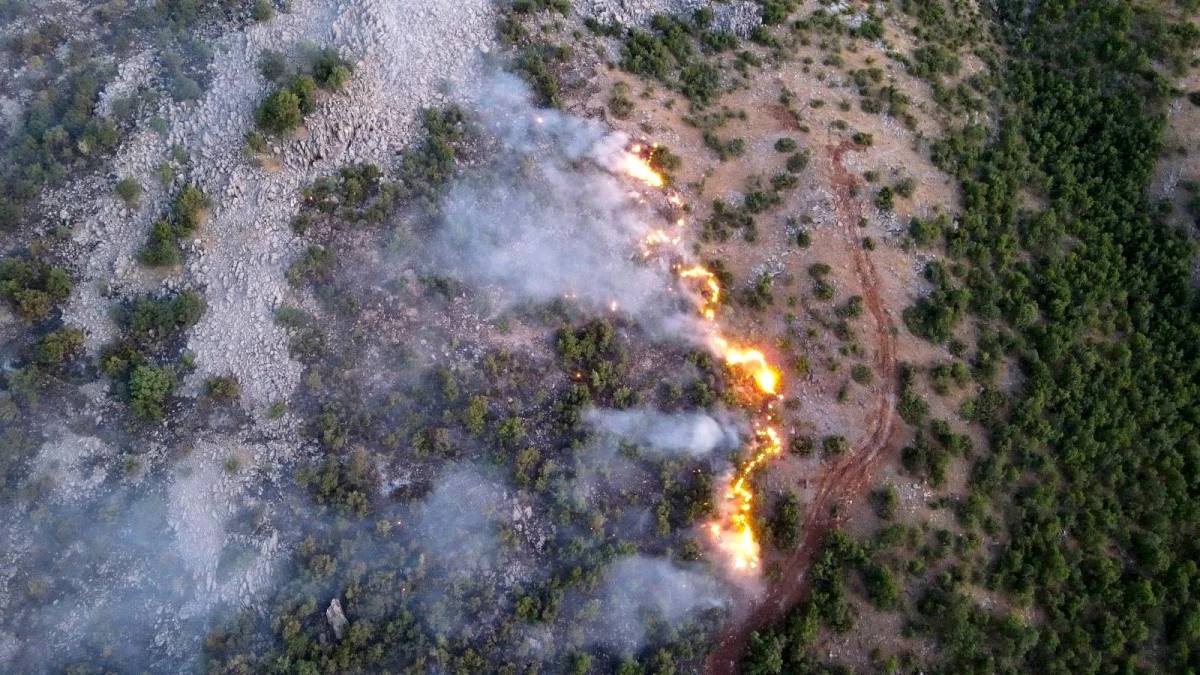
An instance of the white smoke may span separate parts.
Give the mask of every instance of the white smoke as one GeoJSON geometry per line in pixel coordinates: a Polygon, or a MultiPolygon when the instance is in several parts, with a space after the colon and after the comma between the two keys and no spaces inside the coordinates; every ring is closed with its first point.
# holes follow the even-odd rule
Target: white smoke
{"type": "Polygon", "coordinates": [[[673,291],[672,273],[666,261],[645,261],[637,245],[653,229],[658,217],[642,206],[631,192],[639,186],[616,175],[629,138],[610,132],[597,123],[530,105],[526,86],[516,78],[506,75],[493,78],[469,95],[468,107],[478,112],[483,130],[501,146],[486,168],[455,183],[441,207],[445,222],[433,247],[435,259],[445,271],[466,281],[501,288],[510,304],[569,299],[590,310],[608,311],[613,303],[652,329],[679,323],[671,331],[693,322],[689,309],[673,291]]]}
{"type": "Polygon", "coordinates": [[[723,607],[728,603],[728,598],[714,578],[704,573],[683,568],[665,559],[635,556],[616,561],[610,567],[598,594],[601,606],[593,641],[616,649],[624,653],[633,653],[647,642],[650,632],[655,624],[677,628],[685,621],[708,609],[723,607]]]}
{"type": "Polygon", "coordinates": [[[646,452],[653,455],[686,455],[694,457],[708,456],[715,451],[732,450],[740,444],[739,430],[732,420],[719,420],[702,412],[664,413],[650,409],[622,410],[592,409],[586,413],[585,420],[595,430],[641,445],[646,452]]]}

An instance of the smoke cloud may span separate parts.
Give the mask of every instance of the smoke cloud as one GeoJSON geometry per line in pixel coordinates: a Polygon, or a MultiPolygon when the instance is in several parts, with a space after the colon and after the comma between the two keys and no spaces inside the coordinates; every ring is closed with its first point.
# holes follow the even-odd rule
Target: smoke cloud
{"type": "Polygon", "coordinates": [[[614,176],[629,138],[610,132],[597,123],[531,106],[523,82],[506,74],[493,78],[469,95],[467,105],[479,113],[481,127],[500,146],[489,166],[454,185],[443,205],[444,226],[434,246],[434,257],[447,272],[465,281],[501,288],[510,303],[568,298],[591,310],[608,310],[612,303],[654,328],[687,321],[678,297],[663,291],[672,287],[669,268],[662,262],[645,262],[636,245],[651,229],[652,216],[630,196],[630,189],[614,176]]]}
{"type": "Polygon", "coordinates": [[[609,569],[599,594],[602,607],[595,631],[596,642],[630,654],[645,644],[656,626],[666,625],[674,628],[703,611],[727,606],[728,599],[714,578],[703,573],[682,568],[664,559],[637,556],[618,560],[609,569]]]}
{"type": "Polygon", "coordinates": [[[441,479],[434,491],[425,499],[417,516],[416,531],[423,550],[438,564],[451,574],[465,574],[490,568],[497,547],[496,524],[502,520],[504,499],[502,491],[496,478],[472,467],[461,467],[453,470],[441,479]]]}
{"type": "Polygon", "coordinates": [[[692,412],[668,414],[649,409],[623,410],[592,409],[587,412],[585,420],[593,429],[640,445],[651,455],[685,455],[695,457],[707,456],[716,451],[730,450],[736,448],[740,442],[739,431],[731,420],[718,420],[703,412],[692,412]]]}

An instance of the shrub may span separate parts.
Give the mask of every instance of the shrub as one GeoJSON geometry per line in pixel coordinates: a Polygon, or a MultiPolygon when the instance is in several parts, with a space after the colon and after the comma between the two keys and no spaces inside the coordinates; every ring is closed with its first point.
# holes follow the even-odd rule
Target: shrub
{"type": "Polygon", "coordinates": [[[744,304],[753,309],[762,310],[766,308],[774,303],[774,297],[772,289],[773,281],[769,273],[764,272],[756,279],[754,284],[744,290],[742,298],[744,304]]]}
{"type": "Polygon", "coordinates": [[[298,99],[300,114],[307,115],[314,111],[316,106],[317,86],[313,78],[307,75],[299,74],[292,77],[288,84],[288,90],[292,92],[298,99]]]}
{"type": "Polygon", "coordinates": [[[348,81],[351,74],[351,66],[349,62],[343,59],[335,48],[327,47],[318,53],[313,63],[313,78],[320,87],[332,91],[340,91],[348,81]]]}
{"type": "Polygon", "coordinates": [[[875,513],[880,519],[889,520],[893,518],[899,502],[899,497],[895,486],[890,484],[885,487],[882,487],[872,491],[869,498],[870,503],[875,513]]]}
{"type": "Polygon", "coordinates": [[[875,206],[882,211],[891,211],[894,207],[894,193],[892,187],[884,186],[878,192],[874,201],[875,206]]]}
{"type": "Polygon", "coordinates": [[[631,29],[622,49],[622,58],[620,64],[623,70],[645,77],[661,78],[665,76],[671,64],[671,54],[664,43],[652,35],[636,29],[631,29]]]}
{"type": "Polygon", "coordinates": [[[789,153],[795,151],[797,144],[795,140],[789,137],[785,137],[777,140],[774,146],[775,150],[781,153],[789,153]]]}
{"type": "Polygon", "coordinates": [[[202,191],[194,185],[189,184],[179,192],[172,207],[170,222],[160,220],[151,225],[147,243],[139,253],[139,259],[145,264],[152,266],[168,266],[176,264],[180,259],[179,240],[192,234],[199,225],[199,215],[208,206],[208,201],[202,191]]]}
{"type": "Polygon", "coordinates": [[[801,531],[802,517],[800,504],[794,493],[788,492],[776,502],[770,524],[770,531],[774,545],[781,550],[791,550],[799,543],[801,531]]]}
{"type": "Polygon", "coordinates": [[[627,84],[623,82],[618,82],[613,85],[608,104],[610,112],[618,119],[624,120],[629,118],[632,114],[635,108],[635,104],[629,97],[630,90],[627,84]]]}
{"type": "Polygon", "coordinates": [[[332,268],[333,260],[331,252],[323,246],[317,245],[310,245],[304,255],[290,266],[287,272],[287,280],[294,286],[299,286],[305,283],[318,283],[326,280],[332,268]]]}
{"type": "Polygon", "coordinates": [[[256,0],[251,11],[252,18],[256,21],[263,22],[267,21],[274,17],[275,9],[273,5],[267,0],[256,0]]]}
{"type": "Polygon", "coordinates": [[[796,8],[796,0],[759,0],[762,7],[762,24],[769,26],[777,25],[786,21],[790,15],[796,8]]]}
{"type": "Polygon", "coordinates": [[[805,170],[809,164],[811,155],[809,149],[805,149],[790,156],[787,161],[786,168],[789,172],[795,173],[799,173],[805,170]]]}
{"type": "Polygon", "coordinates": [[[815,444],[811,436],[803,435],[797,435],[792,437],[789,443],[789,451],[793,454],[803,457],[807,457],[811,455],[815,449],[815,444]]]}
{"type": "Polygon", "coordinates": [[[859,384],[864,385],[872,384],[874,377],[873,371],[866,365],[861,363],[855,365],[851,370],[851,378],[859,384]]]}
{"type": "Polygon", "coordinates": [[[835,310],[835,314],[838,318],[845,319],[852,319],[859,318],[863,312],[863,296],[855,295],[848,298],[846,302],[835,310]]]}
{"type": "Polygon", "coordinates": [[[206,311],[206,304],[202,296],[193,291],[182,291],[178,295],[158,298],[144,295],[136,298],[121,321],[122,326],[127,329],[133,339],[143,346],[152,346],[161,344],[180,331],[185,330],[196,324],[206,311]]]}
{"type": "Polygon", "coordinates": [[[852,140],[854,144],[864,147],[870,147],[873,143],[873,137],[871,134],[864,132],[855,132],[852,136],[852,140]]]}
{"type": "Polygon", "coordinates": [[[241,395],[240,384],[237,378],[232,376],[213,376],[206,383],[206,392],[207,396],[216,401],[224,403],[230,403],[239,399],[241,395]]]}
{"type": "Polygon", "coordinates": [[[115,187],[115,192],[127,206],[133,206],[138,202],[143,191],[142,187],[137,181],[130,177],[126,177],[118,181],[115,187]]]}
{"type": "Polygon", "coordinates": [[[148,421],[160,421],[163,417],[162,406],[168,396],[172,394],[177,386],[177,378],[171,368],[145,365],[134,368],[129,383],[129,392],[132,409],[137,416],[148,421]]]}
{"type": "Polygon", "coordinates": [[[272,82],[277,82],[282,79],[287,69],[286,56],[282,51],[268,49],[263,51],[260,56],[259,63],[260,72],[266,79],[272,82]]]}
{"type": "Polygon", "coordinates": [[[673,153],[666,145],[659,145],[652,149],[648,160],[650,167],[663,174],[679,170],[682,166],[682,157],[673,153]]]}
{"type": "Polygon", "coordinates": [[[943,232],[941,225],[938,221],[925,221],[913,216],[910,222],[908,230],[917,246],[925,247],[933,243],[942,236],[943,232]]]}
{"type": "Polygon", "coordinates": [[[280,89],[271,93],[257,109],[255,116],[257,126],[264,131],[275,134],[283,134],[289,132],[299,126],[303,117],[301,110],[301,100],[291,89],[280,89]]]}
{"type": "Polygon", "coordinates": [[[27,322],[32,323],[45,319],[61,303],[69,297],[72,287],[70,278],[65,270],[42,263],[9,256],[0,261],[0,294],[7,298],[19,316],[27,322]]]}
{"type": "Polygon", "coordinates": [[[829,435],[822,438],[822,449],[826,458],[835,458],[845,453],[849,448],[848,440],[844,437],[839,435],[829,435]]]}
{"type": "Polygon", "coordinates": [[[692,102],[703,105],[709,104],[718,92],[721,80],[720,70],[717,66],[704,62],[697,62],[686,67],[680,72],[681,91],[692,102]]]}
{"type": "Polygon", "coordinates": [[[40,365],[50,367],[59,365],[69,360],[81,352],[84,344],[84,334],[82,330],[72,327],[64,327],[47,334],[34,347],[34,359],[40,365]]]}
{"type": "Polygon", "coordinates": [[[176,228],[182,237],[192,233],[199,224],[198,220],[201,212],[208,207],[209,203],[207,198],[201,190],[193,184],[189,184],[182,189],[176,197],[172,207],[172,217],[176,228]]]}

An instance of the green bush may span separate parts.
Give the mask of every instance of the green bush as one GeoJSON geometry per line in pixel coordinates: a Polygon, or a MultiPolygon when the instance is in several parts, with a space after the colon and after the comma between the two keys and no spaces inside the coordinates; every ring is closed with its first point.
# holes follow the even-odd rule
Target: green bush
{"type": "Polygon", "coordinates": [[[635,104],[629,96],[630,90],[627,84],[623,82],[617,82],[612,88],[608,103],[609,110],[615,118],[622,120],[629,119],[635,109],[635,104]]]}
{"type": "Polygon", "coordinates": [[[301,110],[301,100],[291,89],[279,89],[271,93],[258,108],[255,114],[256,124],[260,130],[279,135],[287,133],[299,126],[303,118],[301,110]]]}
{"type": "Polygon", "coordinates": [[[878,191],[874,201],[875,206],[882,211],[889,211],[893,210],[895,201],[894,191],[891,187],[885,186],[878,191]]]}
{"type": "Polygon", "coordinates": [[[770,532],[774,545],[779,549],[785,551],[793,549],[799,543],[803,522],[801,506],[795,494],[789,491],[776,502],[770,524],[770,532]]]}
{"type": "Polygon", "coordinates": [[[120,323],[137,343],[145,347],[152,347],[162,345],[180,332],[194,326],[200,319],[206,310],[206,303],[201,295],[193,291],[183,291],[173,296],[158,297],[143,295],[134,299],[121,318],[120,323]]]}
{"type": "Polygon", "coordinates": [[[624,70],[645,77],[664,78],[672,64],[672,55],[663,42],[652,35],[636,29],[631,29],[622,48],[622,58],[620,64],[624,70]]]}
{"type": "Polygon", "coordinates": [[[274,17],[275,9],[269,0],[256,0],[253,5],[251,13],[253,20],[260,22],[264,22],[269,20],[274,17]]]}
{"type": "Polygon", "coordinates": [[[142,187],[137,181],[130,177],[126,177],[118,181],[115,187],[116,193],[127,206],[134,206],[139,200],[143,191],[142,187]]]}
{"type": "Polygon", "coordinates": [[[693,103],[704,105],[710,104],[719,93],[721,82],[721,70],[716,66],[702,61],[685,66],[680,73],[681,91],[693,103]]]}
{"type": "Polygon", "coordinates": [[[72,285],[70,278],[65,270],[36,261],[29,261],[11,255],[0,261],[0,291],[21,318],[30,324],[46,319],[63,302],[70,296],[72,285]]]}
{"type": "Polygon", "coordinates": [[[317,84],[311,76],[304,74],[298,74],[290,78],[287,89],[296,96],[298,103],[299,110],[302,115],[307,115],[313,112],[316,108],[317,96],[317,84]]]}
{"type": "Polygon", "coordinates": [[[336,49],[332,47],[327,47],[320,51],[314,60],[312,68],[315,81],[321,88],[333,91],[340,91],[348,81],[352,71],[352,67],[350,63],[342,58],[336,49]]]}
{"type": "Polygon", "coordinates": [[[173,393],[178,385],[174,371],[167,367],[145,365],[136,367],[133,371],[129,383],[129,392],[132,409],[137,416],[147,421],[157,422],[163,420],[164,412],[162,407],[167,397],[173,393]]]}
{"type": "Polygon", "coordinates": [[[870,385],[874,379],[874,373],[866,364],[855,364],[851,370],[851,378],[857,383],[861,385],[870,385]]]}
{"type": "Polygon", "coordinates": [[[287,71],[287,63],[285,54],[281,51],[267,49],[262,52],[260,56],[259,63],[260,72],[268,81],[275,82],[280,81],[287,71]]]}
{"type": "Polygon", "coordinates": [[[897,490],[894,485],[889,484],[886,486],[873,490],[870,494],[869,500],[873,510],[880,519],[887,520],[891,520],[894,516],[899,504],[899,495],[897,490]]]}
{"type": "Polygon", "coordinates": [[[807,148],[790,156],[787,161],[786,168],[789,172],[796,173],[803,172],[809,165],[811,154],[807,148]]]}
{"type": "Polygon", "coordinates": [[[829,435],[822,438],[822,447],[823,453],[826,458],[835,458],[840,456],[849,450],[849,443],[845,437],[838,435],[829,435]]]}
{"type": "Polygon", "coordinates": [[[34,347],[34,361],[42,366],[51,367],[60,365],[82,352],[85,337],[82,330],[72,327],[64,327],[51,332],[40,339],[34,347]]]}
{"type": "Polygon", "coordinates": [[[789,443],[789,451],[793,454],[803,457],[811,456],[815,449],[815,443],[811,436],[803,435],[793,435],[789,443]]]}
{"type": "Polygon", "coordinates": [[[241,391],[240,384],[237,378],[232,376],[213,376],[206,383],[206,395],[213,400],[223,403],[231,403],[237,400],[241,397],[241,391]]]}
{"type": "Polygon", "coordinates": [[[775,150],[781,153],[790,153],[796,150],[797,144],[795,140],[789,137],[785,137],[777,140],[774,146],[775,150]]]}
{"type": "Polygon", "coordinates": [[[188,184],[178,193],[172,206],[170,222],[159,220],[151,225],[147,243],[139,253],[139,259],[145,264],[158,267],[176,265],[180,259],[179,241],[193,233],[199,225],[200,214],[208,207],[208,200],[201,190],[193,184],[188,184]]]}
{"type": "Polygon", "coordinates": [[[289,268],[286,275],[290,284],[297,287],[307,283],[322,283],[328,280],[333,264],[333,255],[326,247],[314,244],[309,246],[302,257],[294,262],[289,268]]]}

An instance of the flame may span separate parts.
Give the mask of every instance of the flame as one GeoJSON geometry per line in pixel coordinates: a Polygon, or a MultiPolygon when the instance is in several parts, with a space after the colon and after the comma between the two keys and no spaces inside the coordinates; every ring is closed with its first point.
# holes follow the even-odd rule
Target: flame
{"type": "Polygon", "coordinates": [[[651,187],[657,188],[663,187],[665,183],[664,178],[651,167],[648,160],[640,156],[641,146],[635,144],[631,152],[625,154],[618,163],[621,171],[651,187]]]}
{"type": "MultiPolygon", "coordinates": [[[[718,334],[717,312],[723,297],[723,290],[716,274],[701,265],[681,266],[674,268],[681,280],[698,280],[701,284],[699,312],[714,325],[712,348],[731,369],[749,374],[756,388],[755,397],[768,397],[755,424],[754,454],[734,475],[727,492],[722,517],[709,524],[708,529],[717,547],[730,556],[734,570],[745,571],[758,568],[761,561],[761,546],[756,539],[751,519],[754,494],[750,481],[755,471],[771,458],[781,454],[783,446],[780,434],[775,427],[772,406],[778,395],[781,373],[771,366],[764,353],[759,349],[735,346],[718,334]]],[[[665,186],[665,179],[651,167],[648,160],[649,152],[643,144],[634,144],[618,163],[622,172],[654,188],[665,186]]],[[[678,248],[682,237],[669,235],[656,228],[642,240],[644,257],[650,257],[658,247],[669,245],[678,248]]],[[[677,194],[670,194],[666,197],[673,207],[683,208],[683,199],[677,194]]],[[[676,227],[683,228],[686,220],[680,216],[675,222],[676,227]]],[[[643,202],[640,195],[635,195],[638,201],[643,202]]]]}
{"type": "Polygon", "coordinates": [[[710,532],[718,547],[730,555],[735,570],[755,570],[761,562],[761,548],[756,539],[750,519],[754,496],[748,481],[756,469],[768,460],[782,452],[782,444],[779,434],[773,427],[765,426],[756,431],[757,445],[755,455],[736,473],[726,497],[731,503],[728,514],[729,526],[727,531],[718,523],[710,524],[710,532]]]}
{"type": "Polygon", "coordinates": [[[701,266],[692,266],[694,267],[683,268],[678,271],[679,276],[684,279],[702,279],[707,290],[701,312],[708,320],[714,321],[716,317],[716,310],[721,300],[722,290],[719,281],[714,273],[701,266]]]}
{"type": "Polygon", "coordinates": [[[745,366],[752,371],[752,375],[759,389],[766,394],[776,394],[776,389],[778,382],[778,372],[771,367],[761,351],[754,349],[740,349],[729,345],[727,341],[719,337],[714,337],[713,341],[716,348],[730,366],[745,366]]]}

